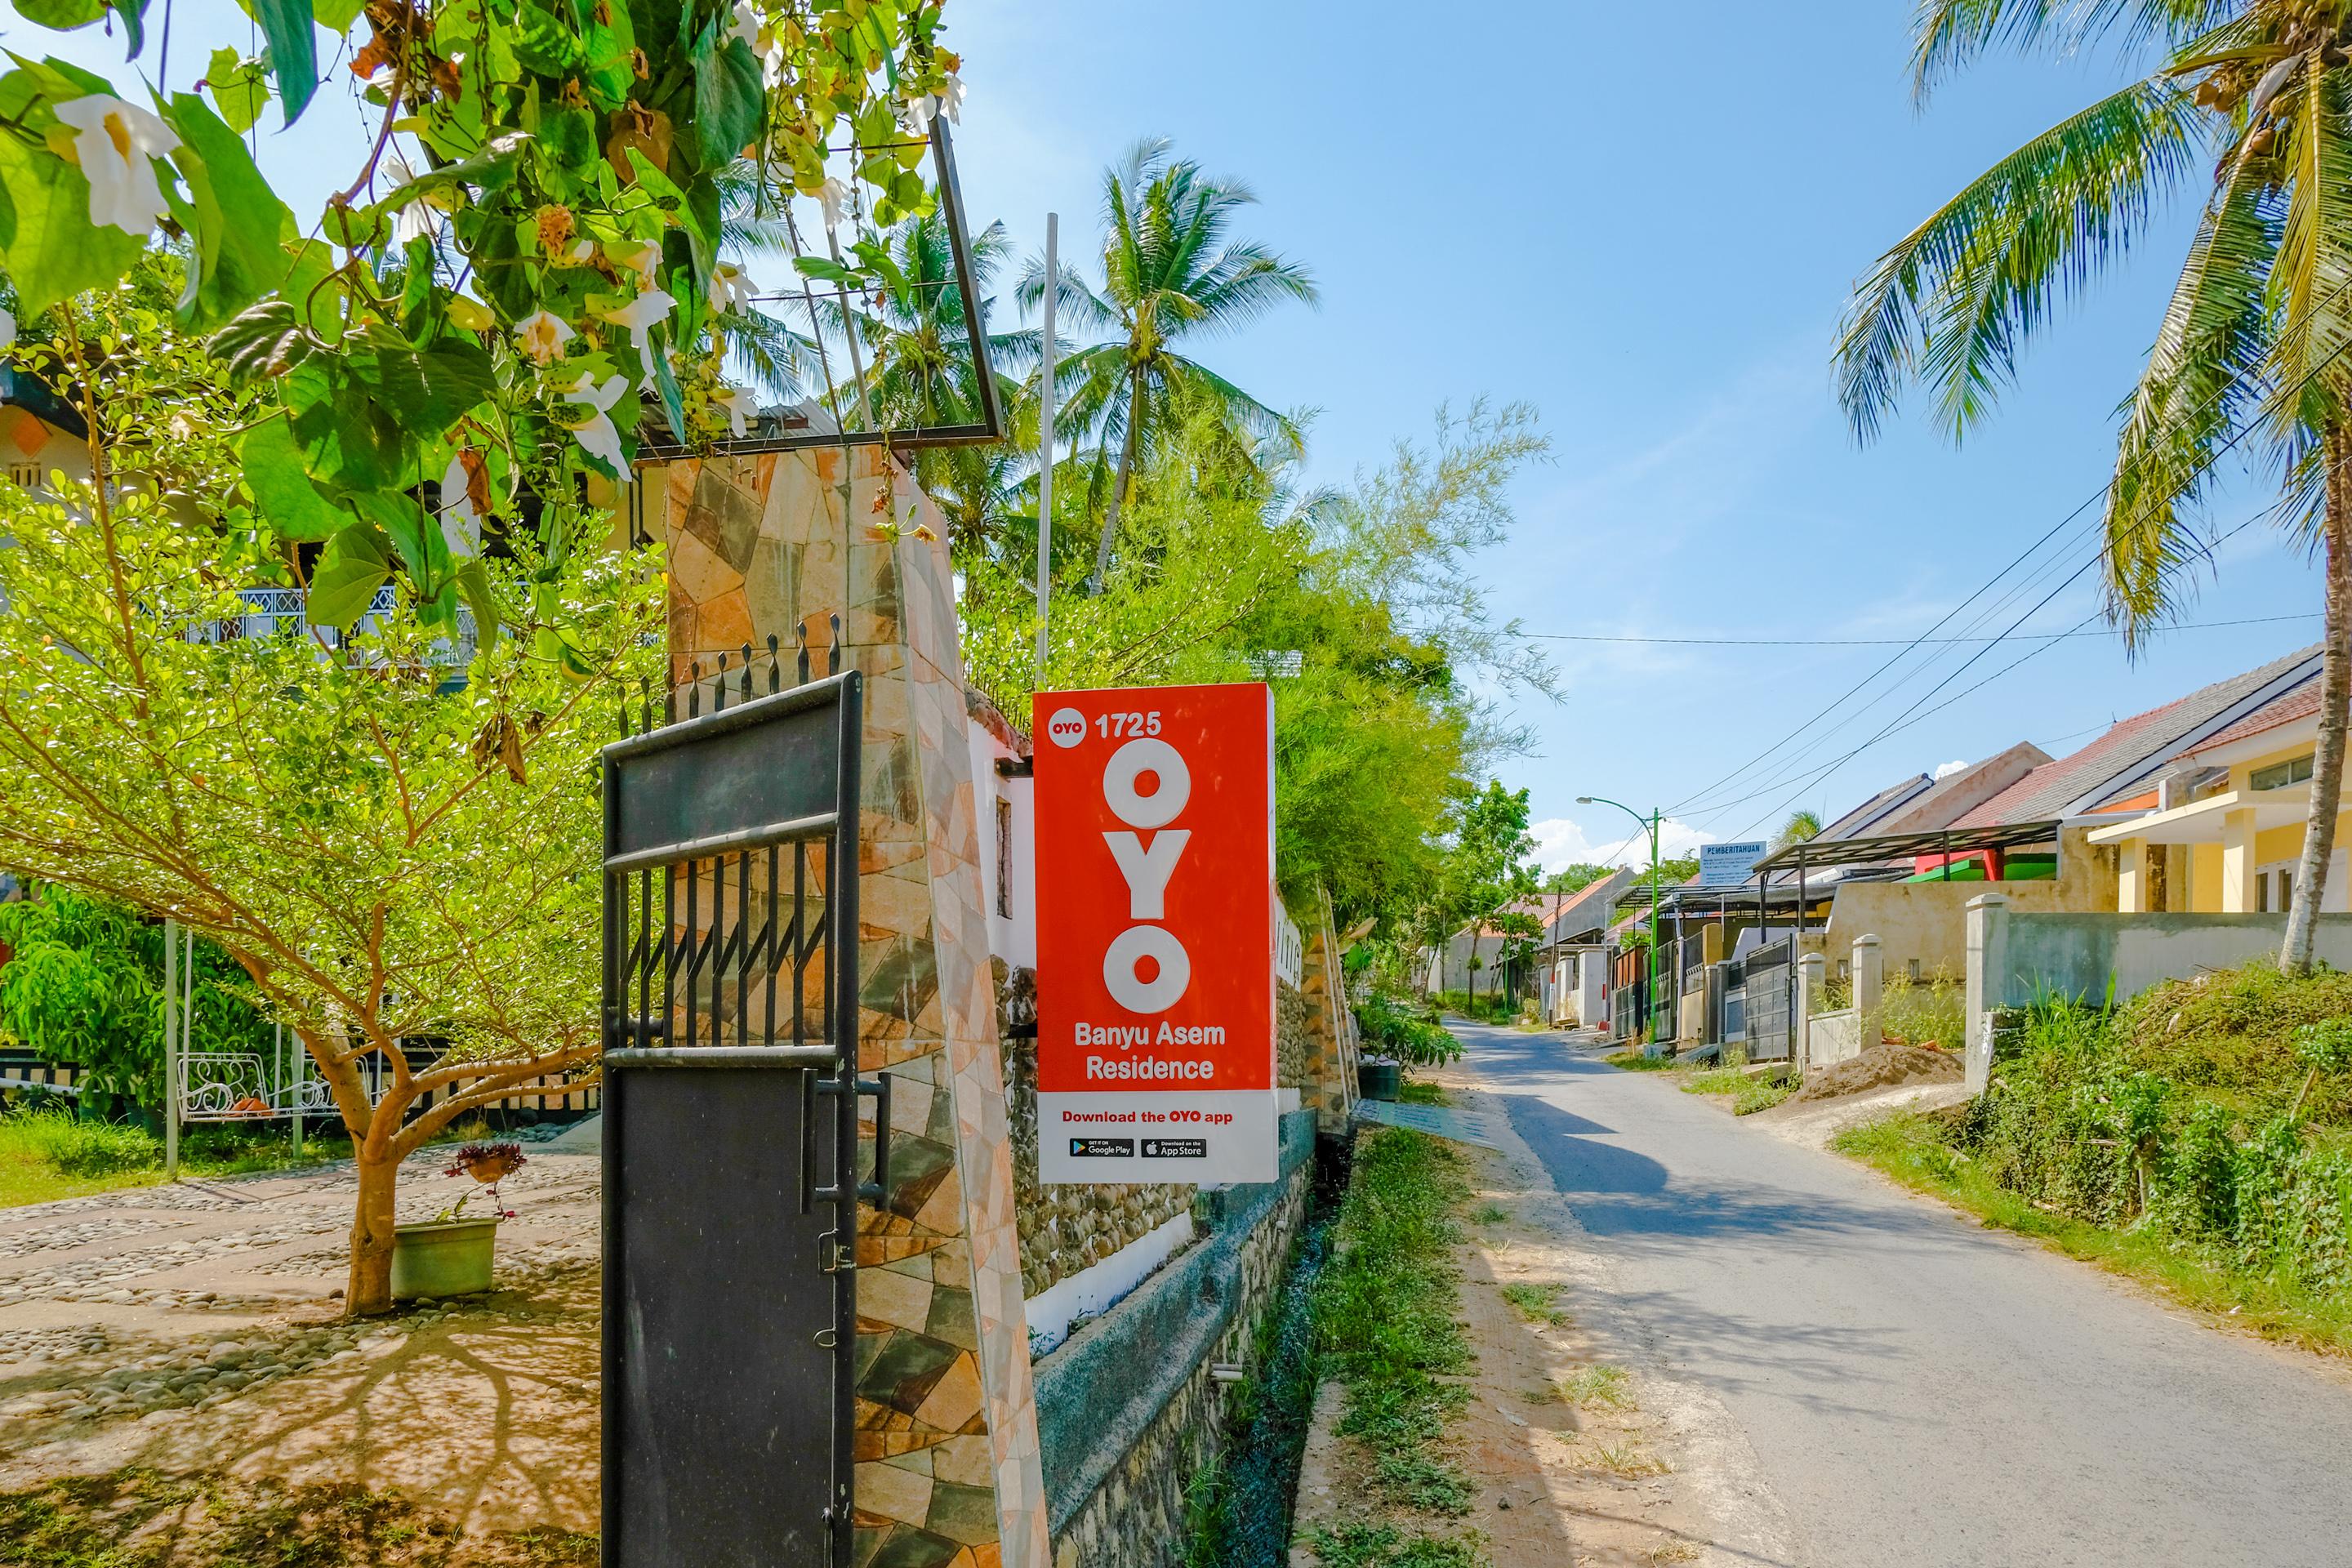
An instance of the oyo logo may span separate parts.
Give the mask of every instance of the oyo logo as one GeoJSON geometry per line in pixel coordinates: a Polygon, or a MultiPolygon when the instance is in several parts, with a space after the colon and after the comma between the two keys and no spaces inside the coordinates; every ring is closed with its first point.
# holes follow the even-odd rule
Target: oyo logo
{"type": "MultiPolygon", "coordinates": [[[[1168,826],[1183,812],[1190,796],[1190,770],[1177,750],[1162,739],[1140,738],[1126,742],[1112,753],[1103,774],[1104,798],[1115,816],[1135,831],[1106,831],[1104,838],[1130,890],[1130,918],[1139,922],[1165,919],[1165,889],[1191,837],[1190,830],[1168,826]]],[[[1116,936],[1105,952],[1103,974],[1112,1000],[1132,1013],[1163,1012],[1182,997],[1192,978],[1189,956],[1176,935],[1162,926],[1139,923],[1116,936]],[[1147,959],[1153,968],[1150,979],[1141,973],[1147,959]]],[[[1059,733],[1063,713],[1051,721],[1055,741],[1065,744],[1059,733]]],[[[1076,721],[1082,737],[1085,721],[1066,710],[1076,721]]]]}
{"type": "Polygon", "coordinates": [[[1065,707],[1054,713],[1046,724],[1047,734],[1054,743],[1065,749],[1078,745],[1086,737],[1087,726],[1085,717],[1075,708],[1065,707]]]}

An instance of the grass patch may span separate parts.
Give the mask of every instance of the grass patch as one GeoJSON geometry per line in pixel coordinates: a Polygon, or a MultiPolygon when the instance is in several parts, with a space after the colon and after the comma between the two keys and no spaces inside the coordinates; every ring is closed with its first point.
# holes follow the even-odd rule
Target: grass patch
{"type": "Polygon", "coordinates": [[[1482,1538],[1476,1531],[1445,1537],[1407,1536],[1393,1525],[1360,1523],[1318,1527],[1305,1541],[1323,1568],[1490,1568],[1482,1538]]]}
{"type": "Polygon", "coordinates": [[[1769,1109],[1784,1101],[1796,1092],[1800,1085],[1792,1074],[1776,1079],[1753,1078],[1736,1093],[1732,1108],[1735,1115],[1747,1115],[1769,1109]]]}
{"type": "Polygon", "coordinates": [[[1596,1467],[1622,1478],[1631,1479],[1669,1474],[1671,1467],[1635,1443],[1628,1441],[1618,1445],[1596,1445],[1593,1451],[1596,1467]]]}
{"type": "Polygon", "coordinates": [[[1496,1203],[1488,1202],[1482,1205],[1475,1217],[1479,1224],[1489,1226],[1504,1224],[1509,1219],[1509,1213],[1496,1203]]]}
{"type": "MultiPolygon", "coordinates": [[[[109,1190],[155,1184],[164,1180],[163,1139],[132,1124],[81,1121],[58,1110],[39,1110],[0,1117],[0,1209],[109,1190]]],[[[182,1171],[189,1176],[210,1178],[315,1165],[350,1157],[350,1142],[337,1124],[333,1133],[306,1132],[301,1157],[295,1158],[289,1131],[279,1128],[265,1133],[241,1127],[215,1125],[183,1129],[182,1171]]]]}
{"type": "MultiPolygon", "coordinates": [[[[1459,1272],[1453,1256],[1469,1193],[1462,1155],[1444,1142],[1402,1129],[1378,1129],[1360,1141],[1351,1181],[1334,1227],[1334,1254],[1317,1283],[1313,1312],[1324,1365],[1346,1391],[1339,1432],[1358,1439],[1373,1463],[1371,1489],[1386,1504],[1421,1513],[1456,1518],[1469,1509],[1473,1491],[1446,1448],[1445,1430],[1468,1404],[1468,1390],[1456,1380],[1475,1361],[1459,1313],[1459,1272]]],[[[1370,1557],[1371,1563],[1443,1561],[1406,1557],[1370,1557]]]]}
{"type": "Polygon", "coordinates": [[[2152,1227],[2113,1228],[2038,1205],[2000,1184],[1982,1163],[1950,1142],[1943,1122],[1931,1117],[1899,1115],[1849,1128],[1832,1140],[1831,1148],[1869,1164],[1906,1187],[1943,1198],[1992,1226],[2032,1238],[2054,1250],[2158,1288],[2187,1307],[2222,1315],[2264,1337],[2330,1353],[2352,1355],[2352,1292],[2313,1289],[2279,1271],[2255,1271],[2235,1267],[2225,1248],[2192,1246],[2152,1227]]]}
{"type": "Polygon", "coordinates": [[[1406,1081],[1400,1086],[1400,1102],[1441,1106],[1449,1105],[1450,1100],[1446,1092],[1440,1085],[1424,1081],[1406,1081]]]}
{"type": "Polygon", "coordinates": [[[54,1568],[587,1568],[597,1562],[596,1537],[543,1529],[469,1538],[451,1520],[394,1491],[374,1491],[352,1482],[289,1487],[274,1481],[248,1482],[215,1474],[168,1479],[135,1467],[99,1476],[56,1479],[28,1490],[0,1494],[0,1561],[54,1568]]]}
{"type": "Polygon", "coordinates": [[[1612,1054],[1603,1058],[1607,1063],[1622,1070],[1634,1071],[1659,1071],[1673,1070],[1676,1064],[1671,1057],[1645,1055],[1639,1047],[1612,1054]]]}
{"type": "Polygon", "coordinates": [[[1594,1363],[1582,1367],[1558,1383],[1559,1398],[1575,1408],[1627,1411],[1635,1408],[1629,1375],[1622,1367],[1606,1363],[1594,1363]]]}
{"type": "Polygon", "coordinates": [[[1571,1314],[1557,1306],[1557,1287],[1523,1281],[1504,1285],[1500,1293],[1528,1321],[1559,1326],[1573,1321],[1571,1314]]]}

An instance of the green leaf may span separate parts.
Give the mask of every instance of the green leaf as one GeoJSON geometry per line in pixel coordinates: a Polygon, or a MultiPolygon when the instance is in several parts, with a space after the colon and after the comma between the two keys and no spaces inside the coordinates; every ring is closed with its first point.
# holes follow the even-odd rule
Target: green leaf
{"type": "Polygon", "coordinates": [[[731,38],[697,61],[694,127],[700,140],[704,167],[723,168],[758,134],[764,110],[765,98],[760,63],[740,38],[731,38]]]}
{"type": "Polygon", "coordinates": [[[352,501],[361,513],[390,537],[406,566],[417,598],[425,603],[441,599],[448,586],[454,565],[439,520],[425,510],[418,498],[413,494],[372,492],[352,495],[352,501]]]}
{"type": "Polygon", "coordinates": [[[258,61],[246,61],[234,48],[224,47],[215,50],[207,63],[205,79],[224,122],[239,136],[249,131],[257,121],[270,96],[264,68],[258,61]]]}
{"type": "Polygon", "coordinates": [[[593,118],[587,109],[559,104],[543,114],[539,132],[542,150],[567,172],[585,172],[599,159],[593,118]]]}
{"type": "Polygon", "coordinates": [[[198,221],[194,236],[200,273],[189,321],[198,327],[226,320],[281,285],[289,268],[283,245],[297,237],[292,214],[260,174],[243,142],[199,97],[183,92],[159,108],[184,142],[172,159],[186,180],[198,221]]]}
{"type": "Polygon", "coordinates": [[[476,620],[478,648],[487,652],[494,646],[499,631],[502,608],[496,595],[488,569],[479,559],[466,562],[457,569],[455,576],[457,589],[476,620]]]}
{"type": "Polygon", "coordinates": [[[104,16],[108,8],[107,0],[17,0],[16,9],[26,20],[52,30],[68,31],[90,25],[104,16]]]}
{"type": "Polygon", "coordinates": [[[375,593],[390,577],[391,562],[381,534],[373,525],[361,521],[332,536],[311,575],[308,602],[308,617],[311,624],[347,627],[365,616],[375,593]]]}
{"type": "Polygon", "coordinates": [[[478,187],[488,193],[511,183],[519,157],[534,139],[529,132],[515,131],[498,135],[472,157],[421,174],[395,188],[370,211],[380,214],[396,211],[436,188],[461,184],[478,187]]]}
{"type": "Polygon", "coordinates": [[[796,257],[793,260],[794,268],[805,276],[815,279],[844,283],[856,281],[860,275],[854,270],[826,258],[806,257],[796,257]]]}
{"type": "Polygon", "coordinates": [[[286,378],[285,400],[292,416],[292,433],[315,479],[347,489],[364,490],[389,488],[407,478],[415,444],[393,413],[379,401],[377,387],[353,371],[353,355],[313,355],[296,367],[286,378]]]}
{"type": "Polygon", "coordinates": [[[364,7],[364,0],[310,0],[313,19],[321,26],[339,37],[347,33],[364,7]]]}
{"type": "Polygon", "coordinates": [[[127,47],[126,58],[135,58],[143,48],[143,12],[150,0],[109,0],[110,8],[123,19],[127,47]]]}
{"type": "Polygon", "coordinates": [[[299,325],[297,306],[287,298],[265,300],[243,311],[213,334],[209,345],[215,357],[221,361],[235,383],[242,385],[287,374],[319,347],[299,325]]]}
{"type": "Polygon", "coordinates": [[[653,356],[655,384],[671,431],[682,434],[687,428],[683,412],[682,395],[667,354],[656,350],[653,356]]]}
{"type": "Polygon", "coordinates": [[[240,447],[245,480],[253,492],[261,515],[278,537],[294,542],[328,539],[351,524],[351,515],[328,499],[311,480],[287,419],[270,418],[248,432],[240,447]]]}
{"type": "Polygon", "coordinates": [[[319,85],[314,32],[315,21],[309,0],[252,0],[252,11],[268,38],[278,91],[284,109],[284,124],[290,125],[303,112],[319,85]]]}
{"type": "Polygon", "coordinates": [[[89,219],[89,187],[79,170],[44,147],[29,145],[12,135],[0,135],[0,262],[18,292],[18,315],[27,319],[81,291],[110,286],[131,268],[142,249],[142,239],[111,226],[93,226],[89,219]]]}

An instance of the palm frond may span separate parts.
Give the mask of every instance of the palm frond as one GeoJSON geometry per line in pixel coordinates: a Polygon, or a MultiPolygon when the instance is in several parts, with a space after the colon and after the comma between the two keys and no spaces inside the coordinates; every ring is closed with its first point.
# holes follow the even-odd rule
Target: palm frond
{"type": "Polygon", "coordinates": [[[1922,0],[1915,26],[1912,69],[1915,96],[1924,100],[1934,86],[1996,44],[2065,56],[2118,34],[2127,47],[2156,42],[2176,44],[2201,33],[2235,10],[2243,0],[1922,0]]]}
{"type": "Polygon", "coordinates": [[[2156,202],[2189,172],[2203,140],[2201,114],[2189,92],[2164,77],[2137,82],[2035,138],[1980,176],[1887,253],[1858,287],[1837,348],[1839,397],[1856,433],[1866,440],[1895,405],[1901,384],[1916,376],[1936,388],[1955,434],[1964,431],[2013,372],[2018,348],[2057,298],[2073,293],[2126,251],[2156,202]]]}

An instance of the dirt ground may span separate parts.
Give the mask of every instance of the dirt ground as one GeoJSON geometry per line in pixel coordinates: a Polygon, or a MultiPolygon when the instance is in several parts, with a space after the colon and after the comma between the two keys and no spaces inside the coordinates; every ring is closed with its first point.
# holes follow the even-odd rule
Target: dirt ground
{"type": "MultiPolygon", "coordinates": [[[[1492,1568],[1573,1568],[1744,1561],[1715,1542],[1714,1518],[1725,1489],[1742,1488],[1753,1458],[1727,1453],[1720,1424],[1663,1374],[1605,1309],[1605,1263],[1584,1245],[1576,1219],[1496,1104],[1460,1071],[1435,1074],[1456,1107],[1485,1113],[1507,1147],[1472,1150],[1474,1191],[1457,1258],[1462,1270],[1462,1310],[1478,1358],[1467,1411],[1453,1429],[1454,1456],[1477,1492],[1470,1514],[1456,1521],[1402,1521],[1437,1532],[1475,1531],[1492,1568]],[[1529,1310],[1504,1294],[1512,1286],[1535,1288],[1529,1310]]],[[[1321,1524],[1364,1519],[1378,1510],[1364,1482],[1365,1460],[1353,1440],[1336,1436],[1339,1390],[1326,1385],[1304,1459],[1296,1539],[1321,1524]]],[[[1312,1564],[1313,1553],[1294,1548],[1293,1563],[1312,1564]]]]}
{"type": "MultiPolygon", "coordinates": [[[[425,1503],[467,1533],[597,1528],[596,1156],[536,1152],[503,1190],[518,1217],[501,1226],[498,1290],[457,1303],[413,1306],[392,1317],[348,1325],[340,1320],[344,1245],[353,1198],[349,1168],[127,1191],[12,1210],[0,1248],[0,1491],[21,1491],[58,1477],[95,1477],[136,1465],[168,1475],[214,1474],[299,1486],[357,1484],[425,1503]]],[[[428,1217],[456,1194],[437,1174],[446,1151],[425,1151],[403,1175],[402,1219],[428,1217]]]]}

